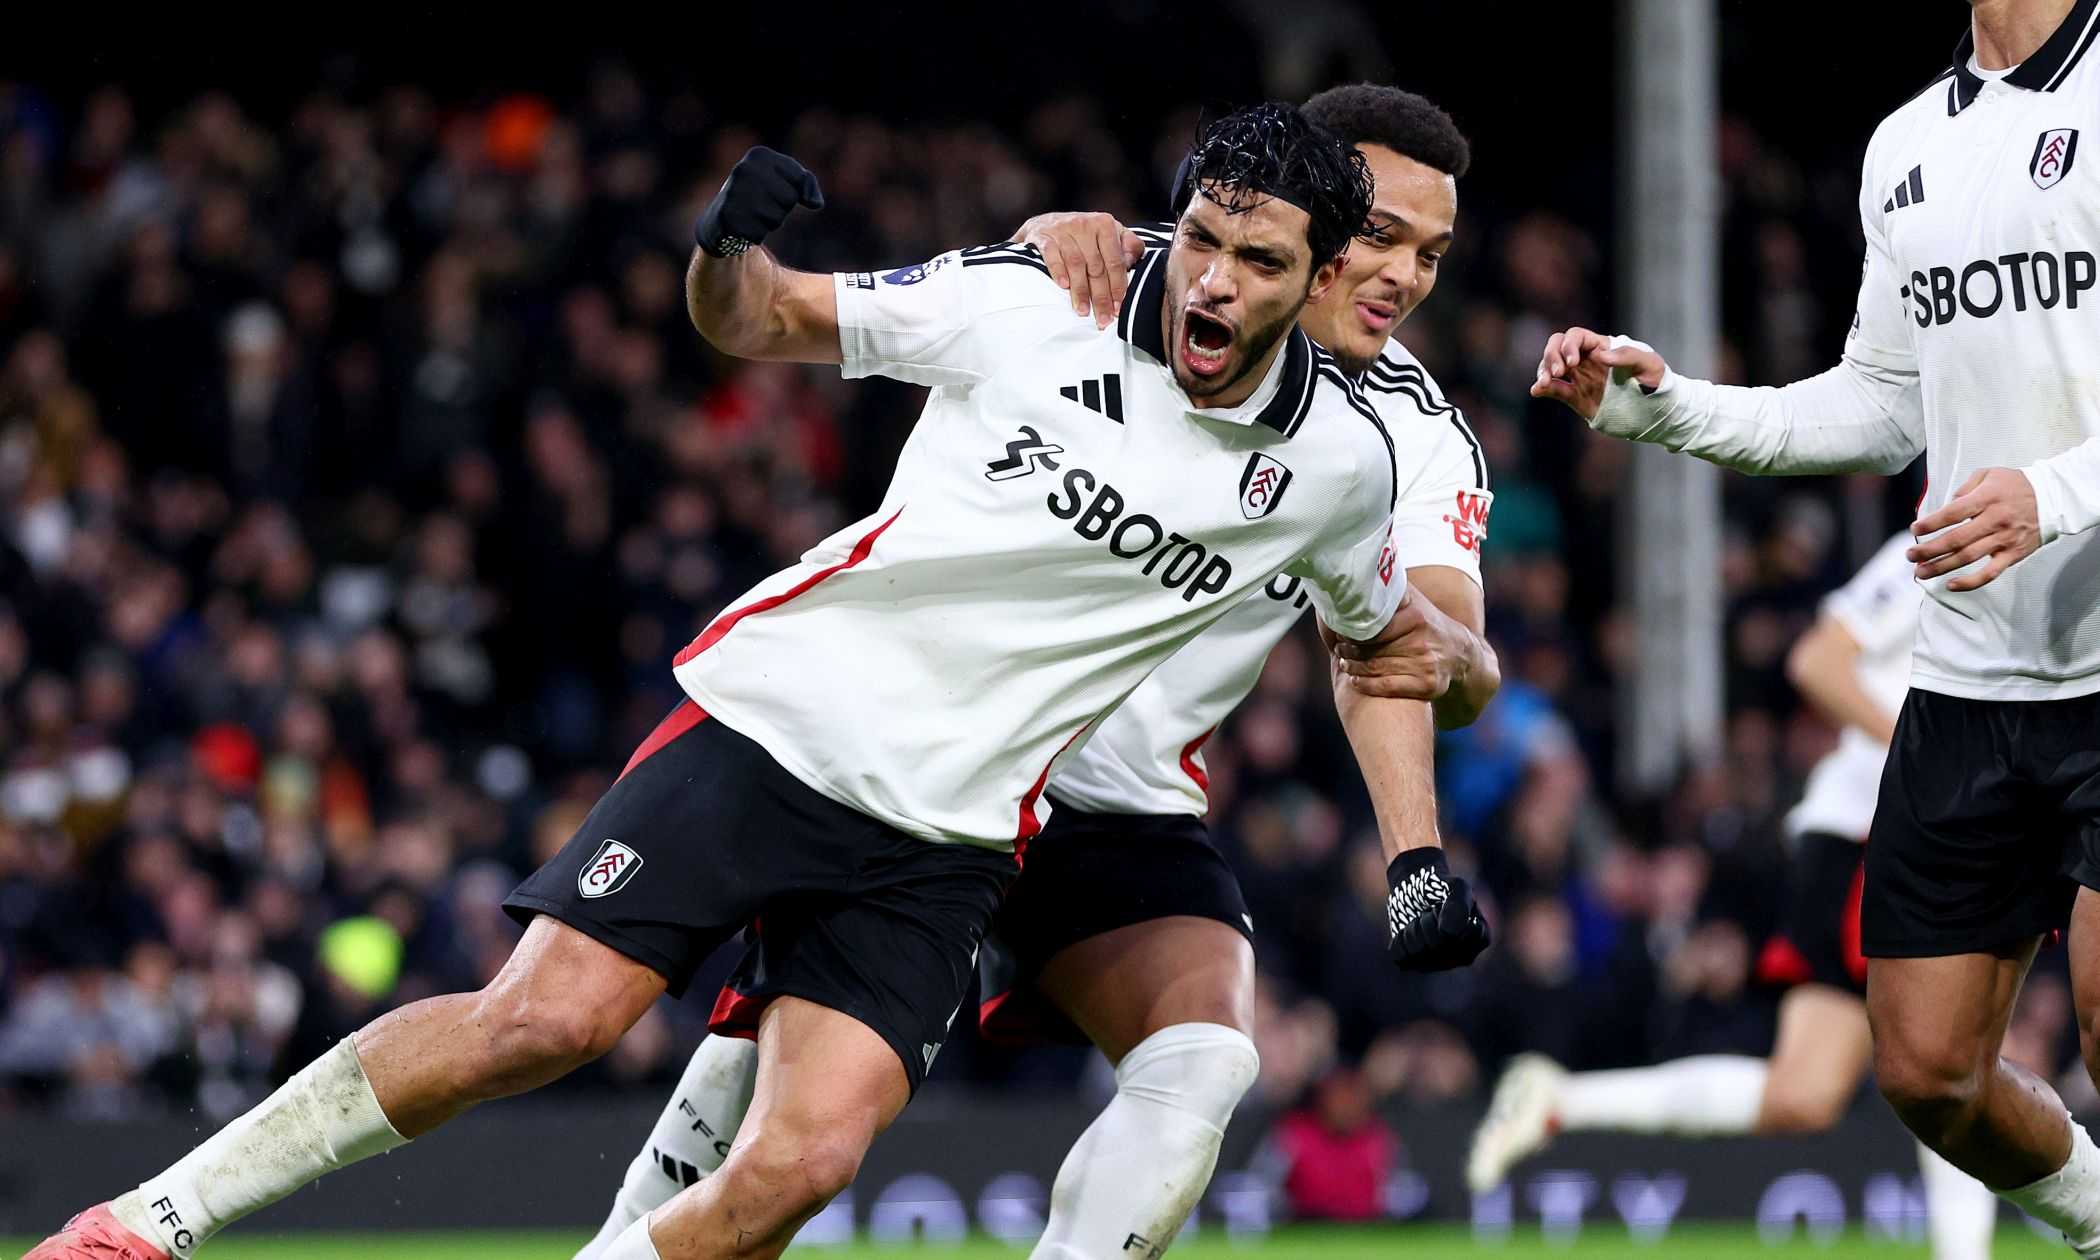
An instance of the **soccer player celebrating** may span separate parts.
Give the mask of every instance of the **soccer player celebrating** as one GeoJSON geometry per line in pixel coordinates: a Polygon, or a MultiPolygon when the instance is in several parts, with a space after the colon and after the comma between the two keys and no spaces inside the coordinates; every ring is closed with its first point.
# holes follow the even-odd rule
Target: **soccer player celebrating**
{"type": "Polygon", "coordinates": [[[1999,1058],[2007,1018],[2039,940],[2069,922],[2074,994],[2089,1072],[2100,1063],[2100,687],[2100,401],[2093,379],[2100,327],[2100,168],[2079,160],[2079,134],[2100,98],[2100,0],[1976,0],[1953,66],[1881,123],[1868,147],[1859,205],[1867,248],[1859,305],[1840,365],[1782,389],[1739,389],[1678,377],[1649,346],[1573,328],[1548,340],[1533,393],[1563,400],[1606,434],[1664,444],[1751,473],[1894,472],[1925,452],[1930,487],[1908,556],[1925,591],[1909,693],[1896,726],[1867,847],[1861,928],[1877,1084],[1909,1128],[1932,1149],[2065,1235],[2079,1255],[2100,1256],[2100,1151],[2046,1083],[1999,1058]]]}
{"type": "MultiPolygon", "coordinates": [[[[1253,929],[1237,879],[1207,838],[1202,744],[1254,686],[1272,646],[1299,620],[1308,600],[1296,578],[1274,580],[1161,666],[1049,778],[1055,818],[1034,842],[987,945],[982,1019],[990,1037],[1073,1031],[1102,1048],[1116,1068],[1117,1094],[1070,1151],[1055,1182],[1039,1258],[1073,1260],[1166,1248],[1208,1185],[1228,1118],[1257,1074],[1251,1022],[1254,993],[1253,929]]],[[[1338,280],[1300,314],[1299,325],[1363,385],[1391,433],[1401,482],[1393,535],[1416,595],[1406,634],[1387,645],[1379,684],[1388,694],[1433,702],[1440,726],[1469,723],[1499,686],[1493,653],[1479,636],[1484,618],[1478,559],[1490,498],[1481,452],[1457,411],[1390,332],[1430,293],[1454,233],[1457,180],[1469,165],[1469,145],[1445,112],[1414,93],[1367,84],[1330,89],[1307,102],[1304,115],[1364,154],[1375,181],[1369,233],[1352,245],[1338,280]]],[[[594,1260],[635,1221],[723,1163],[752,1094],[757,1050],[734,1035],[705,1039],[617,1194],[609,1218],[578,1260],[594,1260]]],[[[1108,215],[1047,215],[1023,228],[1080,309],[1108,321],[1123,296],[1125,245],[1135,248],[1139,275],[1169,237],[1150,228],[1130,236],[1108,215]]],[[[1425,742],[1373,789],[1384,830],[1404,835],[1434,823],[1431,751],[1425,742]]],[[[764,987],[755,953],[738,972],[718,1009],[717,1031],[749,1033],[741,1017],[748,994],[764,987]]],[[[1371,701],[1342,686],[1335,695],[1345,712],[1371,701]]]]}
{"type": "MultiPolygon", "coordinates": [[[[1910,679],[1912,650],[1922,599],[1906,554],[1914,539],[1906,532],[1888,540],[1853,578],[1825,599],[1820,616],[1789,655],[1789,673],[1806,698],[1841,725],[1839,743],[1813,769],[1799,805],[1786,818],[1794,858],[1787,924],[1759,959],[1759,978],[1789,986],[1781,1002],[1776,1042],[1768,1059],[1707,1055],[1643,1068],[1570,1074],[1542,1055],[1519,1056],[1503,1075],[1468,1156],[1467,1181],[1477,1194],[1501,1184],[1510,1168],[1561,1133],[1590,1130],[1670,1134],[1687,1137],[1817,1133],[1835,1126],[1859,1088],[1872,1056],[1865,993],[1866,960],[1858,953],[1862,850],[1872,817],[1887,750],[1910,679]]],[[[1920,1155],[1935,1260],[1988,1260],[1997,1202],[1988,1189],[1921,1146],[1920,1155]]]]}
{"type": "MultiPolygon", "coordinates": [[[[1285,105],[1240,110],[1204,130],[1193,158],[1196,194],[1111,330],[1075,318],[1034,251],[1008,245],[958,252],[883,275],[795,273],[758,246],[797,207],[822,207],[816,177],[786,156],[759,148],[747,153],[698,222],[687,297],[694,324],[716,346],[739,356],[830,364],[934,386],[881,507],[739,599],[675,659],[674,672],[688,696],[643,744],[567,846],[508,900],[525,936],[486,989],[414,1002],[367,1025],[174,1165],[33,1249],[35,1259],[190,1256],[214,1231],[333,1169],[430,1131],[478,1102],[531,1090],[604,1052],[662,993],[682,991],[700,960],[748,923],[763,921],[758,1083],[746,1131],[719,1171],[613,1240],[609,1260],[774,1255],[854,1174],[869,1143],[904,1107],[937,1053],[996,905],[1051,809],[1042,792],[1057,758],[1178,649],[1280,573],[1299,577],[1328,629],[1353,641],[1385,641],[1411,598],[1389,536],[1396,491],[1389,436],[1355,388],[1295,324],[1303,303],[1331,287],[1371,205],[1363,160],[1285,105]]],[[[1463,966],[1485,945],[1485,927],[1426,826],[1386,840],[1396,859],[1388,952],[1405,966],[1463,966]]],[[[1388,757],[1431,738],[1427,705],[1385,700],[1352,714],[1352,736],[1376,779],[1388,757]]]]}

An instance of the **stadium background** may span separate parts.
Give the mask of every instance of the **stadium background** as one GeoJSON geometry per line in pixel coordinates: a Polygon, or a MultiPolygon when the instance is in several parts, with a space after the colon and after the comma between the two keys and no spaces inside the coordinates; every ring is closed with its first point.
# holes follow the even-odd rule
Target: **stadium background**
{"type": "MultiPolygon", "coordinates": [[[[1422,90],[1448,108],[1475,143],[1455,247],[1435,295],[1402,330],[1485,444],[1498,499],[1485,552],[1490,630],[1506,680],[1485,718],[1439,751],[1446,837],[1489,893],[1499,944],[1474,970],[1417,982],[1381,962],[1382,862],[1309,634],[1282,645],[1256,694],[1208,746],[1215,823],[1260,923],[1262,1079],[1227,1160],[1240,1207],[1212,1195],[1206,1222],[1314,1214],[1306,1185],[1366,1173],[1370,1213],[1482,1219],[1449,1176],[1473,1106],[1508,1055],[1538,1049],[1582,1068],[1767,1048],[1774,997],[1749,979],[1779,897],[1780,817],[1833,732],[1792,695],[1782,662],[1820,597],[1909,515],[1916,479],[1725,479],[1726,737],[1722,756],[1652,798],[1615,791],[1613,694],[1635,670],[1615,532],[1628,452],[1524,393],[1546,333],[1571,322],[1618,326],[1612,6],[1264,4],[1087,4],[936,20],[915,7],[796,7],[629,33],[372,13],[309,43],[254,26],[77,31],[0,65],[0,1132],[0,1233],[41,1231],[52,1202],[152,1163],[107,1152],[212,1127],[380,1009],[489,976],[514,938],[497,900],[565,836],[674,694],[667,658],[733,594],[875,502],[918,404],[911,388],[720,359],[690,333],[679,292],[691,218],[748,143],[772,142],[819,171],[831,204],[772,243],[806,268],[893,266],[1008,234],[1033,211],[1085,207],[1150,219],[1199,110],[1366,77],[1422,90]]],[[[1834,359],[1855,294],[1857,161],[1875,121],[1939,69],[1967,13],[1954,1],[1910,7],[1897,27],[1826,14],[1810,41],[1793,6],[1721,4],[1722,379],[1781,383],[1834,359]]],[[[401,1207],[403,1224],[588,1225],[545,1215],[604,1195],[701,1031],[701,1007],[664,1004],[606,1059],[471,1134],[423,1143],[431,1175],[490,1189],[401,1207]],[[592,1134],[540,1159],[542,1179],[584,1188],[518,1214],[492,1182],[525,1132],[548,1126],[592,1134]]],[[[903,1171],[953,1158],[953,1132],[1075,1133],[1106,1084],[1090,1051],[994,1051],[958,1034],[893,1150],[903,1171]]],[[[1631,1143],[1568,1148],[1612,1167],[1692,1169],[1688,1214],[1749,1215],[1760,1197],[1698,1189],[1736,1166],[1827,1167],[1849,1216],[1915,1231],[1900,1187],[1874,1211],[1869,1173],[1904,1167],[1894,1123],[1871,1101],[1833,1142],[1693,1151],[1631,1143]]],[[[2059,957],[2046,957],[2014,1030],[2085,1105],[2059,957]]],[[[1601,1219],[1622,1182],[1603,1172],[1584,1202],[1601,1219]]],[[[1521,1223],[1549,1216],[1535,1185],[1506,1209],[1521,1223]]]]}

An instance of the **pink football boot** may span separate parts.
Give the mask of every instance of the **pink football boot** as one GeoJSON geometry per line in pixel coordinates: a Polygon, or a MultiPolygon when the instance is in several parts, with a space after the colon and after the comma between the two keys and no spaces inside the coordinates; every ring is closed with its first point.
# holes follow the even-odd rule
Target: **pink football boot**
{"type": "Polygon", "coordinates": [[[62,1230],[30,1250],[22,1260],[171,1260],[167,1253],[123,1227],[111,1213],[109,1204],[105,1203],[83,1211],[69,1221],[62,1230]]]}

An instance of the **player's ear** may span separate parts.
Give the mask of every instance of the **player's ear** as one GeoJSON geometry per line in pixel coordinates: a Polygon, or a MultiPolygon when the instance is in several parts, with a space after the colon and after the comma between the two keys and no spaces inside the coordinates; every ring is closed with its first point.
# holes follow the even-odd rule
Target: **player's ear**
{"type": "Polygon", "coordinates": [[[1346,250],[1314,270],[1306,299],[1308,303],[1319,301],[1340,275],[1346,262],[1347,255],[1346,250]]]}

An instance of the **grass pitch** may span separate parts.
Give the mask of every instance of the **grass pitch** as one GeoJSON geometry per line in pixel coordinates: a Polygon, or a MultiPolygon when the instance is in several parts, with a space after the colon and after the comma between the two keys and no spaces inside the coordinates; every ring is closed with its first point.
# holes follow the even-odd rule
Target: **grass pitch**
{"type": "MultiPolygon", "coordinates": [[[[1311,1227],[1283,1230],[1258,1240],[1233,1241],[1213,1230],[1179,1244],[1169,1254],[1172,1260],[1480,1260],[1745,1260],[1812,1255],[1828,1260],[1896,1260],[1929,1255],[1924,1244],[1873,1240],[1848,1232],[1826,1247],[1797,1236],[1793,1242],[1768,1246],[1750,1227],[1682,1227],[1660,1242],[1638,1242],[1620,1228],[1598,1224],[1571,1241],[1550,1242],[1521,1229],[1502,1242],[1476,1241],[1466,1230],[1431,1227],[1385,1227],[1358,1229],[1311,1227]]],[[[206,1260],[569,1260],[585,1236],[560,1233],[487,1233],[243,1234],[237,1230],[211,1243],[206,1260]]],[[[1026,1250],[983,1239],[953,1245],[883,1246],[872,1244],[803,1248],[791,1253],[815,1260],[878,1260],[921,1255],[949,1260],[1021,1260],[1026,1250]]],[[[2070,1254],[2062,1245],[2020,1229],[2000,1229],[1994,1260],[2062,1260],[2070,1254]]],[[[34,1240],[0,1240],[0,1257],[20,1257],[34,1240]]]]}

